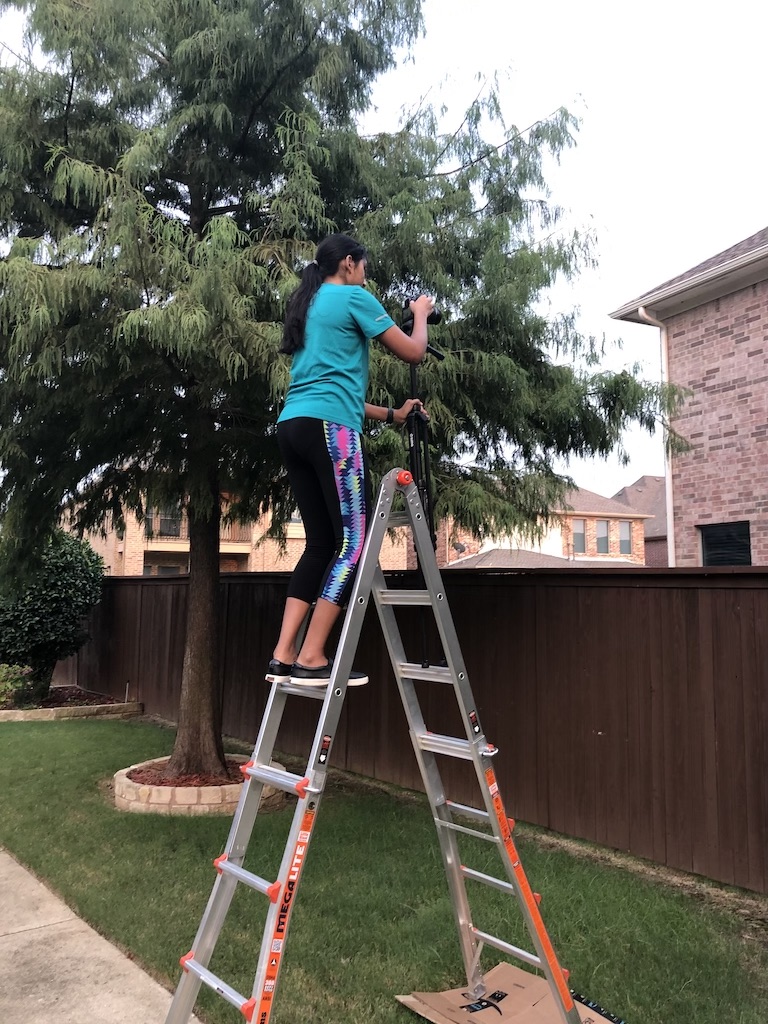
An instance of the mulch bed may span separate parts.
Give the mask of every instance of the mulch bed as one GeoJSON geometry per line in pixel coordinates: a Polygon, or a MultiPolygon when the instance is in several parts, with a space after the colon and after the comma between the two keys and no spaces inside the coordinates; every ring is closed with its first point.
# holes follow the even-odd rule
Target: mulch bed
{"type": "Polygon", "coordinates": [[[183,787],[224,785],[244,782],[244,777],[240,770],[240,762],[228,759],[226,763],[228,771],[227,776],[198,774],[179,776],[169,778],[164,775],[165,763],[137,768],[128,773],[128,777],[132,782],[143,785],[183,787]]]}
{"type": "MultiPolygon", "coordinates": [[[[161,762],[157,765],[138,768],[130,772],[128,776],[133,782],[143,785],[183,787],[208,786],[237,783],[242,783],[244,778],[240,770],[240,762],[227,758],[227,776],[215,775],[193,774],[169,778],[164,775],[165,764],[161,762]]],[[[51,688],[47,697],[34,707],[45,708],[87,706],[120,703],[113,697],[84,690],[78,687],[56,686],[51,688]]],[[[16,705],[0,703],[0,710],[15,709],[16,705]]]]}
{"type": "Polygon", "coordinates": [[[43,708],[78,706],[88,706],[120,703],[115,697],[84,690],[78,687],[55,686],[50,689],[47,697],[38,705],[43,708]]]}
{"type": "MultiPolygon", "coordinates": [[[[55,686],[50,689],[46,698],[33,705],[25,705],[23,709],[28,710],[33,708],[53,708],[83,706],[89,706],[120,703],[115,697],[84,690],[78,687],[68,686],[55,686]]],[[[11,702],[4,703],[0,702],[0,710],[16,710],[18,706],[11,702]]]]}

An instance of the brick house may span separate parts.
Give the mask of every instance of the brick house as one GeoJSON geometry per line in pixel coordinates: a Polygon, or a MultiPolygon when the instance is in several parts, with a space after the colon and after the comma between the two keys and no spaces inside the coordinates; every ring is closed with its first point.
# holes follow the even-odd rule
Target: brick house
{"type": "Polygon", "coordinates": [[[672,424],[691,446],[688,452],[673,457],[666,476],[667,521],[673,525],[669,533],[669,564],[678,566],[768,564],[768,305],[768,227],[621,307],[610,315],[615,319],[651,324],[661,331],[662,375],[692,392],[672,424]]]}
{"type": "Polygon", "coordinates": [[[645,565],[649,567],[665,567],[669,565],[668,556],[665,477],[645,475],[630,485],[623,488],[613,496],[614,499],[649,515],[644,524],[645,565]]]}
{"type": "Polygon", "coordinates": [[[604,567],[612,565],[645,566],[645,523],[653,515],[630,506],[627,502],[605,497],[583,488],[575,488],[567,493],[563,507],[543,537],[537,541],[518,536],[488,541],[461,557],[448,558],[444,564],[458,568],[475,568],[604,567]]]}
{"type": "MultiPolygon", "coordinates": [[[[105,535],[93,534],[88,537],[89,543],[104,560],[107,574],[118,576],[163,576],[185,574],[189,569],[189,538],[186,518],[175,511],[168,513],[156,510],[141,525],[133,514],[125,513],[125,531],[119,533],[108,527],[105,535]]],[[[222,524],[220,538],[220,572],[291,571],[304,549],[304,531],[300,521],[288,523],[286,545],[282,551],[277,540],[263,539],[268,523],[264,520],[258,523],[242,524],[222,524]]],[[[381,563],[385,569],[405,568],[407,555],[404,539],[386,537],[382,548],[381,563]]]]}
{"type": "MultiPolygon", "coordinates": [[[[644,565],[643,513],[627,505],[582,489],[575,489],[567,494],[566,505],[543,538],[535,543],[523,538],[499,541],[481,542],[467,534],[453,532],[447,523],[439,524],[436,533],[436,554],[439,567],[444,567],[491,550],[520,551],[532,565],[562,564],[566,561],[603,565],[614,561],[644,565]]],[[[124,532],[107,529],[106,536],[95,534],[88,537],[92,547],[103,557],[107,574],[121,576],[167,576],[187,573],[189,565],[189,539],[186,519],[177,513],[154,510],[141,525],[132,514],[126,513],[124,532]]],[[[285,550],[277,542],[263,537],[268,523],[264,520],[258,523],[222,525],[220,545],[220,571],[225,572],[291,571],[304,549],[304,531],[299,519],[288,524],[285,550]]],[[[385,537],[380,554],[380,563],[385,570],[415,568],[415,553],[407,531],[400,529],[385,537]]]]}

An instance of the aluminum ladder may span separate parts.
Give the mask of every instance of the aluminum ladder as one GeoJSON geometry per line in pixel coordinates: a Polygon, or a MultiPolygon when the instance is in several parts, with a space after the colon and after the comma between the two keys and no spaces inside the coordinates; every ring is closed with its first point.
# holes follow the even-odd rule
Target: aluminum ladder
{"type": "Polygon", "coordinates": [[[477,1000],[487,992],[479,960],[485,945],[543,971],[563,1024],[581,1024],[579,1013],[540,914],[538,896],[532,891],[513,840],[513,823],[507,818],[492,764],[497,751],[483,734],[444,590],[418,488],[409,471],[394,469],[384,477],[343,625],[328,687],[302,687],[276,683],[271,689],[251,759],[242,769],[246,780],[223,853],[213,862],[218,874],[191,949],[180,961],[183,969],[165,1024],[187,1024],[202,983],[238,1009],[249,1023],[268,1024],[272,1012],[292,913],[326,781],[331,749],[337,729],[367,605],[374,598],[409,727],[410,734],[437,830],[466,972],[468,992],[477,1000]],[[252,993],[245,997],[209,970],[208,965],[239,882],[266,896],[269,904],[252,993]],[[264,879],[244,869],[243,864],[265,784],[294,795],[297,803],[277,878],[264,879]],[[305,774],[301,776],[271,767],[271,757],[288,695],[306,696],[323,702],[305,774]],[[477,928],[473,923],[465,881],[481,882],[517,899],[536,952],[528,952],[477,928]],[[407,661],[394,610],[399,606],[431,606],[442,645],[444,666],[423,665],[407,661]],[[425,589],[389,589],[377,560],[387,528],[410,526],[425,589]],[[417,680],[452,686],[466,731],[463,737],[442,736],[427,729],[414,685],[417,680]],[[473,761],[485,807],[475,808],[446,799],[436,755],[473,761]],[[496,878],[461,864],[457,836],[462,832],[496,844],[507,877],[496,878]],[[402,494],[404,511],[394,510],[396,495],[402,494]]]}

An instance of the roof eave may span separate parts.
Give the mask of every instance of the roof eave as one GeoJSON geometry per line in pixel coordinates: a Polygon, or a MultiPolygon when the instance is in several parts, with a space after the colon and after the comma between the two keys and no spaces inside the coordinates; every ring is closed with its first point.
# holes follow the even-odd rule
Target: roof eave
{"type": "Polygon", "coordinates": [[[637,313],[640,307],[646,308],[658,319],[663,320],[759,282],[768,279],[768,244],[748,253],[675,284],[670,284],[648,293],[624,305],[610,314],[611,318],[640,323],[648,323],[637,313]]]}
{"type": "Polygon", "coordinates": [[[573,517],[625,519],[630,520],[655,518],[653,514],[641,512],[626,505],[626,511],[618,511],[614,509],[605,509],[588,511],[576,508],[577,507],[557,510],[556,514],[563,516],[573,517]]]}

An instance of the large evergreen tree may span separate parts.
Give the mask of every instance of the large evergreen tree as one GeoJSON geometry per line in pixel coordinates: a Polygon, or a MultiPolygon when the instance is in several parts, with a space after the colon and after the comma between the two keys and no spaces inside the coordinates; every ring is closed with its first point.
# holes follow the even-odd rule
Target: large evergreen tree
{"type": "MultiPolygon", "coordinates": [[[[238,497],[231,510],[246,517],[271,509],[278,526],[291,506],[272,435],[276,410],[287,381],[288,364],[277,355],[282,305],[319,238],[333,229],[352,231],[372,250],[369,279],[394,314],[408,296],[424,289],[436,295],[448,314],[437,338],[448,357],[421,372],[431,411],[436,510],[479,533],[529,525],[553,508],[564,488],[553,464],[558,455],[610,452],[631,421],[653,428],[663,411],[664,393],[625,374],[588,374],[551,358],[580,348],[568,318],[551,323],[536,313],[535,302],[559,273],[572,274],[586,253],[581,238],[557,239],[555,210],[547,206],[541,159],[571,144],[574,122],[563,110],[523,133],[505,124],[495,91],[471,106],[459,130],[446,134],[426,107],[392,134],[362,137],[355,126],[375,79],[420,32],[420,0],[86,0],[16,0],[0,4],[25,9],[38,57],[3,69],[0,81],[0,234],[8,241],[0,272],[0,495],[7,558],[24,557],[65,513],[82,531],[160,503],[185,509],[190,528],[190,594],[179,725],[169,773],[210,772],[222,768],[217,661],[218,541],[223,492],[238,497]]],[[[374,352],[370,400],[398,404],[408,393],[407,368],[374,352]]],[[[370,435],[373,458],[379,466],[403,462],[402,437],[379,429],[370,435]]]]}

